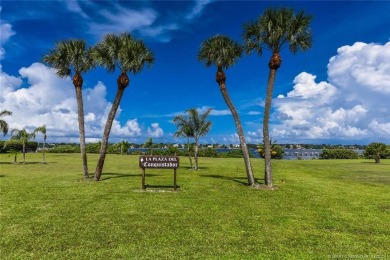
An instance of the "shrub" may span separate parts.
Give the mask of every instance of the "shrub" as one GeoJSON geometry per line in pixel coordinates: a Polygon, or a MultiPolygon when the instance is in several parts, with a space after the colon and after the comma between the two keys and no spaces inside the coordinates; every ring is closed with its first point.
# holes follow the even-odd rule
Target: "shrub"
{"type": "Polygon", "coordinates": [[[371,159],[375,159],[375,163],[379,163],[381,158],[383,159],[389,157],[390,155],[390,149],[387,145],[383,143],[373,142],[374,143],[370,143],[365,150],[364,155],[365,158],[371,159]]]}
{"type": "MultiPolygon", "coordinates": [[[[223,158],[243,158],[243,153],[241,149],[234,149],[224,153],[222,153],[218,154],[218,157],[223,158]]],[[[254,157],[252,153],[249,150],[249,157],[252,158],[254,157]]]]}
{"type": "Polygon", "coordinates": [[[208,147],[209,148],[201,149],[199,150],[198,155],[200,157],[212,157],[216,158],[218,157],[218,153],[217,153],[216,149],[208,147]]]}
{"type": "Polygon", "coordinates": [[[324,149],[319,158],[322,159],[355,159],[359,158],[359,154],[352,150],[348,149],[324,149]]]}
{"type": "MultiPolygon", "coordinates": [[[[23,143],[17,140],[10,140],[8,141],[0,141],[0,153],[8,153],[11,151],[18,151],[22,152],[23,148],[23,143]]],[[[34,152],[37,150],[38,144],[37,142],[33,141],[28,141],[26,145],[26,152],[34,152]]]]}

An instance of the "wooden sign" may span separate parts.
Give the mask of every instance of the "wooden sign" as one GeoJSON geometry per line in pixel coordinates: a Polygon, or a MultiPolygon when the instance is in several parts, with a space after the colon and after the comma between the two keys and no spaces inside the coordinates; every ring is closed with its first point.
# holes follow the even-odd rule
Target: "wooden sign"
{"type": "Polygon", "coordinates": [[[176,170],[179,166],[179,157],[175,156],[140,156],[139,161],[139,167],[142,168],[142,190],[146,190],[145,179],[145,172],[147,168],[152,169],[173,169],[174,171],[174,191],[178,190],[177,189],[176,180],[176,170]]]}
{"type": "Polygon", "coordinates": [[[147,168],[151,168],[170,169],[175,169],[179,167],[179,157],[175,156],[140,156],[139,161],[139,167],[144,169],[147,168]]]}

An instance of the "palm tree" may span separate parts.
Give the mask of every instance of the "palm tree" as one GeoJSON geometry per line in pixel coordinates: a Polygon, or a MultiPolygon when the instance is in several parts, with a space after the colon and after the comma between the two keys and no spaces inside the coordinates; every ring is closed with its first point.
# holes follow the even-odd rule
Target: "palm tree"
{"type": "Polygon", "coordinates": [[[45,157],[45,148],[47,136],[46,125],[43,125],[35,129],[34,133],[38,133],[38,132],[43,134],[43,155],[42,153],[43,157],[43,164],[46,164],[45,157]]]}
{"type": "Polygon", "coordinates": [[[123,152],[126,151],[126,155],[128,150],[128,149],[130,145],[128,141],[121,141],[120,144],[120,152],[122,156],[123,154],[123,152]]]}
{"type": "Polygon", "coordinates": [[[380,160],[382,156],[386,159],[385,155],[389,153],[390,153],[390,146],[389,148],[386,144],[378,142],[372,142],[374,143],[370,143],[366,148],[364,152],[364,156],[367,158],[373,158],[375,159],[375,163],[380,163],[380,160]]]}
{"type": "Polygon", "coordinates": [[[13,129],[11,132],[11,139],[9,140],[16,140],[21,142],[23,146],[22,150],[23,154],[23,164],[25,164],[25,160],[26,146],[29,140],[35,138],[35,132],[31,133],[27,132],[27,130],[23,129],[21,130],[17,129],[13,129]]]}
{"type": "MultiPolygon", "coordinates": [[[[212,109],[208,108],[203,114],[199,114],[198,109],[194,108],[186,110],[187,116],[179,115],[174,118],[174,122],[186,122],[187,126],[185,126],[192,130],[188,130],[189,134],[192,131],[195,144],[194,156],[195,164],[195,170],[199,169],[198,168],[198,161],[199,141],[200,137],[204,136],[209,132],[211,128],[212,122],[207,119],[207,118],[210,113],[212,109]]],[[[182,127],[179,123],[177,127],[182,127]]]]}
{"type": "Polygon", "coordinates": [[[149,155],[153,155],[153,142],[152,138],[148,138],[146,142],[142,145],[143,148],[147,148],[149,153],[149,155]]]}
{"type": "Polygon", "coordinates": [[[49,53],[44,56],[43,61],[55,69],[58,76],[62,78],[71,76],[72,70],[74,74],[73,79],[74,88],[75,87],[78,111],[78,119],[80,142],[80,148],[83,166],[83,170],[84,178],[89,178],[87,160],[85,138],[84,112],[83,105],[82,91],[83,79],[81,74],[87,72],[93,65],[90,55],[90,48],[86,49],[86,42],[83,40],[70,40],[58,42],[54,49],[50,50],[49,53]]]}
{"type": "Polygon", "coordinates": [[[223,69],[227,69],[233,65],[241,57],[243,49],[240,45],[226,36],[221,35],[217,35],[206,40],[201,46],[198,56],[198,60],[204,62],[207,67],[211,66],[213,63],[217,68],[216,79],[223,97],[232,114],[236,127],[240,142],[240,145],[243,153],[245,166],[246,166],[246,172],[249,186],[253,186],[255,182],[251,164],[248,150],[239,116],[237,111],[231,100],[227,90],[225,82],[226,80],[226,76],[223,69]]]}
{"type": "Polygon", "coordinates": [[[194,137],[194,133],[189,122],[188,118],[181,116],[175,116],[173,120],[173,121],[176,125],[178,130],[174,133],[174,137],[186,137],[187,139],[187,151],[191,168],[193,168],[193,164],[190,152],[191,148],[190,139],[194,137]]]}
{"type": "Polygon", "coordinates": [[[130,34],[125,33],[118,36],[113,34],[106,35],[101,43],[96,46],[93,51],[93,57],[96,64],[105,67],[110,72],[114,72],[117,66],[120,69],[121,73],[117,80],[117,92],[111,109],[108,116],[103,135],[99,158],[95,172],[94,180],[99,181],[101,176],[104,164],[109,136],[116,113],[125,89],[129,84],[129,78],[127,74],[128,71],[134,74],[142,71],[146,63],[149,69],[154,61],[153,53],[146,47],[142,41],[135,40],[130,34]]]}
{"type": "Polygon", "coordinates": [[[265,186],[272,187],[271,153],[269,131],[269,121],[274,84],[277,69],[281,66],[282,60],[280,54],[281,50],[287,46],[292,53],[294,54],[301,50],[304,51],[310,48],[312,44],[312,38],[309,25],[313,16],[305,14],[303,11],[295,14],[293,9],[283,8],[278,9],[268,9],[260,16],[258,20],[244,25],[244,31],[243,35],[246,45],[246,50],[247,54],[251,53],[254,49],[260,56],[264,47],[273,53],[268,64],[270,70],[268,78],[263,123],[263,140],[265,148],[265,186]]]}
{"type": "MultiPolygon", "coordinates": [[[[5,121],[0,119],[0,130],[4,135],[5,136],[8,132],[8,123],[5,121]]],[[[4,110],[0,112],[0,118],[4,116],[12,115],[12,112],[5,110],[4,110]]]]}
{"type": "MultiPolygon", "coordinates": [[[[270,142],[272,143],[270,144],[271,154],[271,158],[274,159],[282,159],[284,154],[284,152],[283,147],[279,146],[276,142],[277,141],[273,141],[271,137],[270,142]]],[[[256,148],[258,148],[257,150],[261,158],[264,158],[265,156],[265,152],[264,143],[262,143],[256,148]]]]}

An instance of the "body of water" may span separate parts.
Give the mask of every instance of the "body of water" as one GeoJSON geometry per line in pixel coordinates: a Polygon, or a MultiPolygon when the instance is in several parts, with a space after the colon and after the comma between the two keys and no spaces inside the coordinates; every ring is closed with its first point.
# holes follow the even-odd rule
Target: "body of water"
{"type": "MultiPolygon", "coordinates": [[[[289,149],[285,148],[284,150],[284,154],[283,159],[291,160],[298,159],[318,159],[321,153],[322,153],[322,149],[289,149]]],[[[127,151],[130,153],[134,151],[148,152],[148,148],[131,148],[127,151]]],[[[222,148],[218,148],[216,149],[217,153],[226,153],[234,149],[222,148]]],[[[253,154],[255,158],[260,158],[260,156],[258,152],[254,149],[249,149],[249,151],[253,154]]],[[[357,150],[353,150],[359,154],[359,155],[363,154],[364,150],[360,150],[356,149],[357,150]]]]}

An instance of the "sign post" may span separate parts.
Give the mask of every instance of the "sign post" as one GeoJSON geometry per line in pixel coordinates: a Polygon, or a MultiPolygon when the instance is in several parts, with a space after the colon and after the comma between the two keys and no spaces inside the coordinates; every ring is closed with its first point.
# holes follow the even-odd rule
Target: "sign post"
{"type": "Polygon", "coordinates": [[[139,167],[142,168],[142,190],[146,190],[145,181],[145,172],[147,168],[154,169],[173,169],[174,171],[174,191],[178,190],[177,189],[176,180],[176,171],[179,166],[179,157],[175,156],[148,156],[144,155],[139,157],[139,167]]]}

